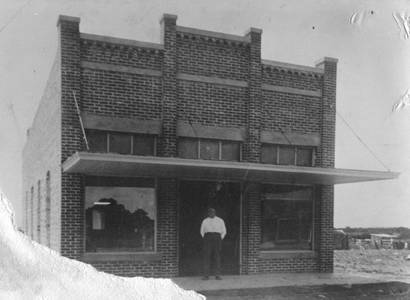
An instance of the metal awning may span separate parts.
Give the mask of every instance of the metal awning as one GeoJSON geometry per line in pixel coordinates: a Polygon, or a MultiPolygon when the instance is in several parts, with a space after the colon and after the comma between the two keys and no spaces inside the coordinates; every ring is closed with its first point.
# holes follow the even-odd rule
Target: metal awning
{"type": "Polygon", "coordinates": [[[393,179],[398,177],[399,173],[391,172],[358,170],[331,168],[288,166],[241,162],[235,162],[159,157],[125,155],[109,153],[76,152],[63,163],[63,172],[70,173],[79,173],[89,175],[135,177],[176,177],[186,179],[201,179],[222,181],[226,180],[233,181],[248,181],[268,183],[289,183],[312,184],[336,184],[393,179]]]}

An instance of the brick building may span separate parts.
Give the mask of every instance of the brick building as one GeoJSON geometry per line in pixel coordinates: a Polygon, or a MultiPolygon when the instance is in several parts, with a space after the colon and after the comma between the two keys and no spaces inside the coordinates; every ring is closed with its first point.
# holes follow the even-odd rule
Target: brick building
{"type": "Polygon", "coordinates": [[[199,227],[208,206],[214,206],[227,225],[228,234],[224,241],[222,257],[224,274],[250,274],[266,272],[333,272],[333,184],[395,178],[394,173],[338,169],[334,168],[336,79],[337,59],[325,57],[311,67],[260,59],[262,30],[253,28],[242,36],[183,27],[176,24],[177,16],[165,14],[161,20],[162,43],[158,44],[80,33],[78,17],[60,16],[58,20],[59,48],[45,91],[27,138],[23,154],[23,181],[26,219],[25,230],[34,239],[60,252],[63,256],[88,262],[100,270],[126,276],[184,276],[199,275],[201,268],[201,242],[199,227]]]}

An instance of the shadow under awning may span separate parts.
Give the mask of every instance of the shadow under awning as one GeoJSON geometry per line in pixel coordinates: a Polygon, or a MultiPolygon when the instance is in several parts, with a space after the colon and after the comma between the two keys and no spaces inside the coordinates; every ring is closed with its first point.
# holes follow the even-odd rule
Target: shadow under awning
{"type": "Polygon", "coordinates": [[[392,172],[329,168],[289,166],[241,162],[218,161],[164,157],[124,155],[111,153],[100,153],[76,152],[63,163],[63,173],[78,173],[88,175],[134,177],[174,177],[188,179],[201,179],[221,181],[225,180],[236,181],[249,181],[265,183],[284,183],[317,184],[327,185],[393,179],[397,178],[400,173],[392,172]]]}

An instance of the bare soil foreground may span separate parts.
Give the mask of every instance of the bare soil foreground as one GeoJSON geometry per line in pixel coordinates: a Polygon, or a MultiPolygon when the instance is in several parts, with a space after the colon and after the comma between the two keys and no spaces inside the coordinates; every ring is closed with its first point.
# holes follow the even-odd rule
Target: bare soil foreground
{"type": "Polygon", "coordinates": [[[301,299],[309,300],[316,299],[323,299],[348,300],[352,299],[373,300],[389,299],[402,300],[410,300],[410,260],[406,260],[406,256],[410,255],[410,250],[345,250],[341,251],[335,251],[335,272],[338,273],[350,274],[355,276],[359,275],[374,280],[374,283],[345,285],[331,285],[297,286],[247,289],[224,291],[209,291],[202,293],[210,300],[218,299],[233,300],[245,299],[266,300],[301,299]]]}
{"type": "Polygon", "coordinates": [[[386,276],[386,278],[401,280],[406,278],[410,281],[410,260],[406,260],[406,257],[410,255],[410,250],[397,250],[393,249],[389,250],[381,249],[382,250],[369,249],[365,250],[337,250],[334,257],[335,261],[334,265],[335,267],[335,272],[360,273],[364,273],[368,276],[373,274],[379,279],[381,274],[386,276]]]}
{"type": "Polygon", "coordinates": [[[201,294],[206,296],[208,300],[237,300],[244,299],[267,300],[283,300],[288,299],[295,300],[302,299],[306,300],[321,299],[348,300],[358,299],[365,300],[379,300],[383,299],[406,300],[410,299],[410,284],[399,282],[388,282],[382,283],[351,285],[307,286],[301,287],[293,286],[285,287],[263,288],[254,289],[215,291],[209,291],[201,294]]]}

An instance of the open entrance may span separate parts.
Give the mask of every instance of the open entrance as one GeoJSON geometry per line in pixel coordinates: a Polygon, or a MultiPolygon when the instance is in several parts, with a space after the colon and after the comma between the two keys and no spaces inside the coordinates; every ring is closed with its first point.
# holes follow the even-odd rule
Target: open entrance
{"type": "Polygon", "coordinates": [[[180,276],[197,276],[202,274],[203,267],[202,258],[202,238],[200,234],[200,226],[202,221],[207,215],[207,207],[215,207],[218,216],[224,220],[227,230],[227,234],[222,243],[221,262],[221,270],[222,274],[239,274],[240,222],[240,183],[193,181],[180,181],[180,188],[180,276]]]}

